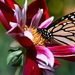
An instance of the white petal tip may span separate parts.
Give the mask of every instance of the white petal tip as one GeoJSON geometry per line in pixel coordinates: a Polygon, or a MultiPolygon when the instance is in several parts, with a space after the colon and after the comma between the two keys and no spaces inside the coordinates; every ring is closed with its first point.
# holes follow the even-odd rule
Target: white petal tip
{"type": "Polygon", "coordinates": [[[13,5],[16,7],[19,5],[15,4],[13,5]]]}
{"type": "Polygon", "coordinates": [[[46,28],[51,24],[54,19],[54,16],[53,16],[49,18],[43,22],[41,24],[38,28],[46,28]]]}
{"type": "Polygon", "coordinates": [[[52,16],[49,18],[53,21],[54,20],[54,16],[52,16]]]}
{"type": "Polygon", "coordinates": [[[39,11],[37,11],[43,13],[43,9],[39,9],[39,11]]]}
{"type": "Polygon", "coordinates": [[[29,39],[33,40],[33,35],[32,34],[29,30],[25,30],[27,31],[24,31],[24,36],[28,37],[29,39]]]}
{"type": "Polygon", "coordinates": [[[42,13],[43,11],[43,9],[39,9],[41,10],[42,13]]]}

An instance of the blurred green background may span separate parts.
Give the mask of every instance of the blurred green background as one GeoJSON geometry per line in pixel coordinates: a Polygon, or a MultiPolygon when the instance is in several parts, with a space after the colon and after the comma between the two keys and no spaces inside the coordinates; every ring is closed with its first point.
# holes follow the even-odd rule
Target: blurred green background
{"type": "MultiPolygon", "coordinates": [[[[6,65],[6,60],[8,53],[9,47],[10,49],[10,44],[13,40],[11,37],[5,34],[6,31],[5,30],[1,23],[0,24],[0,75],[14,75],[16,68],[11,66],[12,65],[6,65]]],[[[55,20],[66,14],[71,13],[69,12],[75,11],[75,0],[47,0],[47,4],[49,9],[50,16],[54,16],[55,18],[55,20]]],[[[61,66],[55,69],[55,74],[58,75],[75,75],[75,63],[74,62],[70,62],[63,60],[58,60],[61,62],[61,66]]],[[[22,7],[24,3],[24,0],[16,0],[22,7]]],[[[28,0],[30,4],[30,2],[33,0],[28,0]]]]}

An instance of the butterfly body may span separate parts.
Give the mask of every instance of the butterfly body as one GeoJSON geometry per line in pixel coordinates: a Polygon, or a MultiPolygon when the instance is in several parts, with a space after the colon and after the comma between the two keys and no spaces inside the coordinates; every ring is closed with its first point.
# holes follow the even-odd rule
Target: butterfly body
{"type": "Polygon", "coordinates": [[[38,29],[38,32],[41,33],[42,37],[46,39],[50,42],[52,41],[52,39],[61,44],[66,45],[71,45],[75,46],[75,12],[69,14],[65,16],[64,16],[56,21],[54,22],[46,28],[40,29],[38,29]]]}
{"type": "Polygon", "coordinates": [[[50,33],[52,32],[48,33],[48,30],[45,28],[41,29],[38,29],[38,32],[41,33],[42,37],[48,40],[49,42],[52,37],[52,33],[50,33]]]}

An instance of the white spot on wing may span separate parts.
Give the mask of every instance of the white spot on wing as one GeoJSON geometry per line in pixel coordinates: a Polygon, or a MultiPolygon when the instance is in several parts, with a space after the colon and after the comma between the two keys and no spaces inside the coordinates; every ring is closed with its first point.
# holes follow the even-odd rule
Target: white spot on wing
{"type": "Polygon", "coordinates": [[[75,24],[75,20],[73,23],[75,24]]]}
{"type": "Polygon", "coordinates": [[[68,17],[72,16],[70,15],[69,13],[68,17]]]}
{"type": "Polygon", "coordinates": [[[68,20],[68,18],[64,19],[67,20],[68,20]]]}
{"type": "Polygon", "coordinates": [[[71,16],[71,18],[74,18],[74,16],[71,16]]]}
{"type": "Polygon", "coordinates": [[[63,23],[63,25],[66,25],[66,23],[63,23]]]}
{"type": "Polygon", "coordinates": [[[62,21],[64,18],[65,17],[62,17],[62,21]]]}

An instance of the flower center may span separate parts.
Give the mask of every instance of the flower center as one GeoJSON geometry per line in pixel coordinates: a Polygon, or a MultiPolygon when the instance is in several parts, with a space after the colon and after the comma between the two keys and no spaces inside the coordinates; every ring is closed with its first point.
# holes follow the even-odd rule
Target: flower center
{"type": "Polygon", "coordinates": [[[37,28],[32,27],[34,28],[27,28],[29,27],[25,25],[24,32],[26,33],[27,31],[27,35],[24,36],[26,36],[30,39],[33,41],[34,45],[45,45],[45,41],[46,41],[37,30],[37,28]],[[28,31],[30,31],[29,35],[28,33],[27,30],[28,31]],[[33,40],[32,38],[31,35],[33,36],[33,40]],[[31,33],[31,34],[30,34],[30,33],[31,33]],[[30,38],[30,37],[31,37],[31,38],[30,38]]]}

